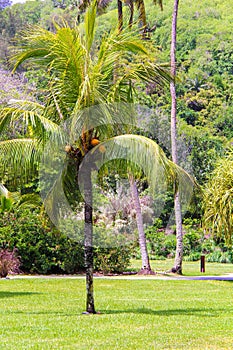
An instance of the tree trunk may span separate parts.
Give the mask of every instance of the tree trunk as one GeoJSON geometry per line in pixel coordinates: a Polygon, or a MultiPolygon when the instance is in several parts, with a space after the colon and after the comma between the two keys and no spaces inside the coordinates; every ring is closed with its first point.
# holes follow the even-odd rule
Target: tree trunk
{"type": "Polygon", "coordinates": [[[130,29],[131,28],[133,24],[134,8],[134,4],[133,0],[129,0],[129,4],[128,4],[130,12],[129,25],[130,29]]]}
{"type": "MultiPolygon", "coordinates": [[[[177,138],[177,127],[176,104],[176,89],[175,85],[176,69],[176,45],[177,25],[177,21],[179,0],[174,0],[173,16],[172,21],[171,44],[171,50],[170,54],[171,58],[171,73],[175,79],[170,83],[171,103],[171,137],[172,155],[172,159],[175,164],[178,164],[177,138]]],[[[175,212],[176,230],[176,253],[174,265],[171,271],[177,273],[182,274],[183,245],[182,215],[181,210],[181,205],[179,191],[175,192],[174,205],[175,212]]]]}
{"type": "Polygon", "coordinates": [[[146,14],[144,0],[137,0],[137,2],[136,2],[139,12],[139,27],[142,28],[142,38],[144,39],[146,38],[147,28],[146,14]]]}
{"type": "Polygon", "coordinates": [[[155,274],[151,269],[147,247],[146,242],[146,238],[143,225],[143,221],[141,209],[137,187],[134,179],[132,175],[129,178],[132,195],[134,203],[134,207],[136,212],[136,219],[139,237],[139,244],[141,253],[142,263],[142,267],[140,271],[139,270],[139,274],[155,274]]]}
{"type": "Polygon", "coordinates": [[[117,0],[118,12],[118,29],[119,33],[122,31],[123,27],[123,15],[122,2],[121,0],[117,0]]]}
{"type": "Polygon", "coordinates": [[[93,219],[92,196],[92,187],[91,174],[91,170],[86,172],[85,171],[84,186],[84,193],[85,203],[84,214],[85,218],[84,233],[84,249],[85,257],[86,279],[86,312],[94,314],[95,312],[94,302],[93,283],[93,219]]]}

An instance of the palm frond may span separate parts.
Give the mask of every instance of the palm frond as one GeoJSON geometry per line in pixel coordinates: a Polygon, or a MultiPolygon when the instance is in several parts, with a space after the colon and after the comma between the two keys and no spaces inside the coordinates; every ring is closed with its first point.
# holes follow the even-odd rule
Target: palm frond
{"type": "Polygon", "coordinates": [[[22,180],[26,178],[35,171],[36,165],[40,158],[40,151],[41,153],[40,145],[37,140],[33,139],[12,139],[14,140],[0,141],[0,163],[3,170],[3,177],[5,172],[12,174],[16,177],[22,177],[22,180]]]}
{"type": "MultiPolygon", "coordinates": [[[[96,164],[97,168],[99,169],[106,163],[116,159],[122,159],[127,162],[131,173],[135,169],[134,165],[132,169],[132,163],[141,168],[146,176],[153,191],[157,188],[157,190],[166,188],[167,184],[171,183],[175,184],[175,191],[179,190],[183,199],[186,203],[190,201],[195,183],[194,179],[187,173],[168,159],[161,148],[153,141],[145,137],[137,135],[127,134],[114,137],[101,143],[92,150],[85,160],[85,164],[91,163],[96,164]]],[[[80,179],[82,176],[82,172],[80,172],[80,179]]]]}
{"type": "Polygon", "coordinates": [[[90,53],[90,49],[91,49],[94,38],[95,28],[95,24],[97,8],[97,4],[98,0],[94,0],[88,8],[85,15],[84,26],[85,24],[85,34],[86,48],[88,53],[90,53]]]}
{"type": "Polygon", "coordinates": [[[0,197],[2,196],[12,200],[12,202],[14,202],[18,201],[20,197],[20,193],[18,192],[11,192],[2,184],[0,184],[0,197]]]}
{"type": "Polygon", "coordinates": [[[33,207],[36,208],[41,207],[42,203],[42,200],[39,194],[33,193],[29,193],[31,194],[25,194],[20,196],[17,201],[16,206],[22,208],[29,208],[29,209],[33,207]]]}
{"type": "Polygon", "coordinates": [[[13,64],[14,62],[13,73],[20,65],[27,60],[33,59],[34,63],[38,62],[40,65],[43,64],[47,65],[51,59],[49,56],[51,53],[50,47],[54,45],[55,34],[44,29],[39,26],[30,26],[21,32],[18,42],[17,51],[10,59],[13,64]]]}
{"type": "Polygon", "coordinates": [[[47,111],[45,107],[38,103],[32,101],[18,100],[9,100],[9,107],[6,107],[0,110],[0,132],[4,130],[8,126],[12,126],[15,122],[20,122],[22,134],[29,134],[37,137],[37,138],[42,140],[49,136],[55,135],[59,134],[60,130],[59,126],[50,119],[45,116],[47,111]]]}

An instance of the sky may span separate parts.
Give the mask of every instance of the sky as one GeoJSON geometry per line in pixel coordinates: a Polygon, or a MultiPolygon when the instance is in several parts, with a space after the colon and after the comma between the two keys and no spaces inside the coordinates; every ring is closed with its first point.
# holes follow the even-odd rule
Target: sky
{"type": "Polygon", "coordinates": [[[11,0],[12,2],[12,4],[18,3],[22,3],[26,1],[27,0],[11,0]]]}

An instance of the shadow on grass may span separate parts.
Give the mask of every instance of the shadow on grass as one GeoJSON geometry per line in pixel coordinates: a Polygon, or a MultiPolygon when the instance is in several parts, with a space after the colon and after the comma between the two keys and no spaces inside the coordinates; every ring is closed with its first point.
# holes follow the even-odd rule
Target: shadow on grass
{"type": "MultiPolygon", "coordinates": [[[[145,315],[157,316],[161,317],[180,316],[186,316],[209,317],[220,317],[218,316],[227,310],[223,309],[208,309],[194,308],[184,309],[156,310],[145,308],[139,308],[135,309],[115,310],[98,310],[97,314],[93,315],[98,317],[111,315],[125,315],[129,314],[140,315],[140,314],[145,315]]],[[[36,310],[26,310],[28,311],[23,310],[11,311],[11,314],[15,314],[40,315],[47,315],[63,317],[73,317],[82,316],[82,311],[77,309],[69,312],[68,310],[64,311],[60,310],[55,310],[51,311],[47,310],[46,311],[36,310]]]]}
{"type": "Polygon", "coordinates": [[[194,308],[180,309],[160,310],[156,310],[145,308],[139,308],[137,309],[115,310],[100,310],[100,313],[108,315],[109,314],[142,314],[160,316],[175,316],[184,315],[191,316],[196,315],[202,317],[215,317],[219,315],[219,313],[226,311],[222,309],[208,309],[194,308]]]}
{"type": "Polygon", "coordinates": [[[9,298],[13,297],[35,295],[41,294],[42,293],[32,292],[18,292],[4,291],[0,291],[0,299],[5,298],[9,298]]]}

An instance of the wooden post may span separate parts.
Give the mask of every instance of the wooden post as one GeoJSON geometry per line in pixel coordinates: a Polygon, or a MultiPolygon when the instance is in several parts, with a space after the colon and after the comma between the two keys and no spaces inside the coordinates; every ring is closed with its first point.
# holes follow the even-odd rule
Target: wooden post
{"type": "Polygon", "coordinates": [[[200,272],[204,273],[205,271],[205,257],[203,254],[201,257],[201,267],[200,272]]]}

